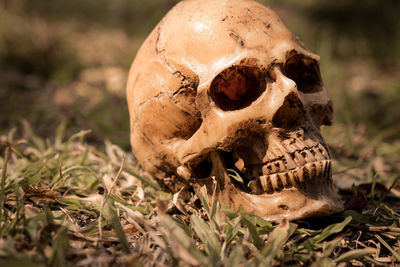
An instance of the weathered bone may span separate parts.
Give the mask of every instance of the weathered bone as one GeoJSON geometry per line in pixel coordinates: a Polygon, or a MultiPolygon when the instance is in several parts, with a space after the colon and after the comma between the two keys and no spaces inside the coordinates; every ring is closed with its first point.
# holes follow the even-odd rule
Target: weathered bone
{"type": "Polygon", "coordinates": [[[127,86],[127,97],[130,116],[132,149],[144,169],[174,191],[206,184],[209,194],[213,193],[213,181],[217,183],[217,198],[236,211],[243,209],[270,220],[293,219],[330,214],[342,210],[341,200],[332,186],[330,154],[320,133],[321,124],[329,124],[332,117],[332,105],[319,73],[319,57],[305,49],[302,44],[282,23],[278,16],[271,10],[251,0],[184,0],[175,6],[156,27],[141,47],[132,65],[127,86]],[[229,178],[228,169],[232,169],[241,175],[243,182],[229,178]]]}

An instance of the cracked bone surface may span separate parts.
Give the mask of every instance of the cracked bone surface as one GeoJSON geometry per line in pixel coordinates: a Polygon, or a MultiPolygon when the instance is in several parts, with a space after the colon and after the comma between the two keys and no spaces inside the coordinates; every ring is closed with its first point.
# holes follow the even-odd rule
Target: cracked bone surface
{"type": "Polygon", "coordinates": [[[204,184],[211,195],[213,191],[213,182],[217,184],[216,194],[220,201],[235,211],[242,209],[270,220],[293,219],[331,214],[342,210],[342,203],[333,186],[330,155],[319,128],[332,122],[332,105],[319,73],[319,57],[305,49],[303,45],[284,25],[275,12],[256,2],[249,0],[184,0],[179,3],[167,14],[146,39],[137,54],[131,68],[127,85],[127,98],[130,116],[132,149],[143,168],[171,190],[178,191],[182,189],[197,191],[204,184]]]}

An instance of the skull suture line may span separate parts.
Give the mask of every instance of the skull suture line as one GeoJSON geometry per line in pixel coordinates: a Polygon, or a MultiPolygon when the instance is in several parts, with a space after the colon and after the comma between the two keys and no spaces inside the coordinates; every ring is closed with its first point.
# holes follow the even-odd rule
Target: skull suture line
{"type": "Polygon", "coordinates": [[[329,214],[342,210],[342,204],[332,185],[330,155],[320,132],[321,125],[329,125],[332,117],[332,105],[320,77],[318,56],[306,50],[301,43],[284,25],[274,12],[261,4],[248,0],[187,0],[179,3],[160,22],[142,45],[132,65],[127,86],[127,97],[130,115],[132,149],[144,169],[172,190],[177,191],[184,187],[196,190],[204,184],[212,194],[213,180],[217,182],[217,194],[220,201],[235,210],[243,209],[270,220],[293,219],[329,214]],[[234,171],[241,176],[243,180],[231,178],[234,171]]]}

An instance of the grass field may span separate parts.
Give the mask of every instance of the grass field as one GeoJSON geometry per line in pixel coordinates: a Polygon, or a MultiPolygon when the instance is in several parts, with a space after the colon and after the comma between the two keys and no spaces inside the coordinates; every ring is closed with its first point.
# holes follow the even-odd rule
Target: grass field
{"type": "Polygon", "coordinates": [[[162,16],[177,1],[90,0],[77,4],[72,1],[61,0],[55,3],[49,1],[8,0],[0,2],[0,168],[0,266],[149,266],[153,265],[206,266],[287,266],[400,266],[400,105],[400,22],[397,17],[400,10],[398,1],[347,1],[263,1],[275,9],[292,31],[299,35],[307,47],[321,56],[322,75],[334,103],[335,117],[333,126],[324,129],[324,135],[334,157],[334,178],[346,203],[346,211],[327,217],[274,224],[247,213],[235,214],[219,204],[207,205],[207,194],[184,201],[176,194],[162,190],[152,177],[144,176],[129,149],[129,121],[124,95],[124,89],[129,66],[141,42],[162,16]]]}

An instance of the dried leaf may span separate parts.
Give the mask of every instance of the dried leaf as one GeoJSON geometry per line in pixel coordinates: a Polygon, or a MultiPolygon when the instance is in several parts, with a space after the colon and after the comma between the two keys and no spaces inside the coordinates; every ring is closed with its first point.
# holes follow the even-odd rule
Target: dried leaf
{"type": "Polygon", "coordinates": [[[51,189],[47,187],[35,186],[24,186],[23,189],[25,196],[24,194],[25,199],[31,199],[31,200],[35,199],[39,201],[42,201],[52,203],[58,200],[61,196],[59,192],[51,190],[51,189]]]}
{"type": "Polygon", "coordinates": [[[345,206],[344,204],[345,210],[352,210],[361,211],[367,207],[368,202],[364,195],[360,193],[357,193],[357,195],[353,197],[346,201],[345,206]]]}

